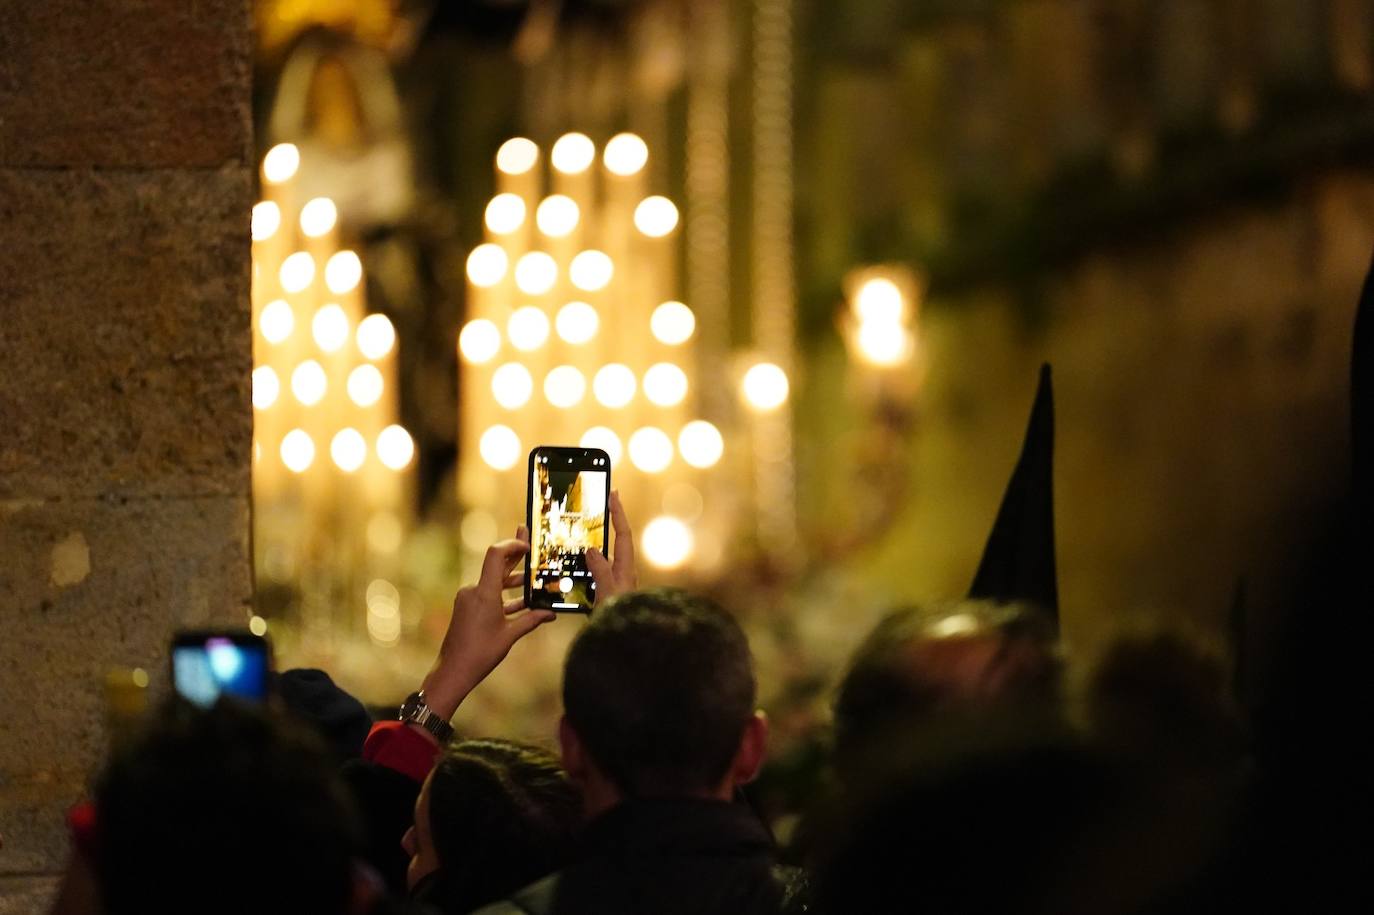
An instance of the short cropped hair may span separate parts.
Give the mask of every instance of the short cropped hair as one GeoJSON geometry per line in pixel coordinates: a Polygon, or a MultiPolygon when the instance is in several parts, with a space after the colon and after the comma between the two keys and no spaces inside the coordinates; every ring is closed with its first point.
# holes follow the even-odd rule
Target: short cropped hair
{"type": "Polygon", "coordinates": [[[572,645],[565,667],[563,696],[567,720],[600,770],[625,794],[632,797],[680,796],[714,788],[725,777],[754,708],[756,685],[746,636],[732,616],[712,601],[674,588],[631,592],[598,608],[572,645]]]}
{"type": "Polygon", "coordinates": [[[346,913],[352,895],[352,857],[358,845],[356,818],[324,745],[311,733],[283,715],[224,699],[207,711],[179,702],[168,705],[143,733],[115,754],[96,786],[97,843],[95,864],[106,912],[116,915],[160,911],[193,911],[210,915],[237,913],[346,913]]]}
{"type": "Polygon", "coordinates": [[[447,912],[471,911],[509,895],[533,881],[564,866],[571,857],[582,816],[582,795],[551,752],[539,747],[496,739],[470,739],[451,745],[437,764],[430,779],[429,829],[440,864],[434,886],[425,899],[447,912]]]}

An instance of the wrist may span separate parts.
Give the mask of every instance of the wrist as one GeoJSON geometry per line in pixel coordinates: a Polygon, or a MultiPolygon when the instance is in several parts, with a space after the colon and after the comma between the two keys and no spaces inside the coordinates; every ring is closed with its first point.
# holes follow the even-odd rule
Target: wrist
{"type": "Polygon", "coordinates": [[[451,720],[464,699],[475,685],[466,677],[455,671],[446,670],[441,662],[424,679],[421,686],[426,698],[426,703],[433,712],[447,721],[451,720]]]}

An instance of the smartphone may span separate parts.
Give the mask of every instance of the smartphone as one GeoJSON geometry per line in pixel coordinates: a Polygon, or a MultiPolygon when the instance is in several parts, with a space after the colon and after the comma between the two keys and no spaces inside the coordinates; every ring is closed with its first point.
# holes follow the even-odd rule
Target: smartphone
{"type": "Polygon", "coordinates": [[[539,446],[530,452],[526,518],[532,544],[523,580],[526,607],[567,612],[588,612],[595,603],[596,585],[586,564],[586,550],[591,546],[607,554],[609,529],[610,458],[604,450],[594,448],[539,446]]]}
{"type": "Polygon", "coordinates": [[[210,707],[223,695],[231,695],[250,702],[264,702],[268,696],[270,661],[268,642],[264,638],[242,631],[187,631],[174,635],[171,650],[171,663],[174,688],[181,697],[201,707],[210,707]]]}

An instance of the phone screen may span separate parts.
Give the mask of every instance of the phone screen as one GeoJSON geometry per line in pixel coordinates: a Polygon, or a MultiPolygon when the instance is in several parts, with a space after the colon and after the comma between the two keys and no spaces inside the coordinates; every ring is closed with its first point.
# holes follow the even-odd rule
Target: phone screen
{"type": "Polygon", "coordinates": [[[172,647],[172,668],[174,687],[179,695],[198,706],[210,707],[224,694],[255,702],[265,701],[268,692],[269,654],[265,639],[245,633],[206,633],[182,633],[174,639],[172,647]]]}
{"type": "Polygon", "coordinates": [[[586,612],[594,604],[596,586],[586,564],[586,551],[590,546],[607,553],[610,461],[605,451],[599,449],[540,447],[530,453],[527,514],[531,545],[525,578],[526,603],[528,607],[573,612],[586,612]]]}

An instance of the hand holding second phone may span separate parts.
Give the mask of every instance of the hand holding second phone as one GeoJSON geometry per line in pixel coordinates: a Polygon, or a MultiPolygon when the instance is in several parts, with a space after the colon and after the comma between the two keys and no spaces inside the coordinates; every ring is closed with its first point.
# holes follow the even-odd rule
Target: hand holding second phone
{"type": "Polygon", "coordinates": [[[452,717],[461,702],[507,655],[514,643],[539,626],[556,618],[552,611],[526,609],[523,595],[507,602],[502,599],[502,590],[522,586],[522,572],[515,571],[530,549],[527,528],[520,526],[515,539],[500,541],[487,549],[478,583],[460,589],[454,599],[452,615],[435,664],[423,684],[426,702],[433,711],[447,719],[452,717]]]}
{"type": "Polygon", "coordinates": [[[638,586],[634,537],[632,529],[622,505],[618,491],[613,491],[610,496],[609,505],[613,531],[615,536],[613,560],[609,560],[596,548],[588,548],[586,552],[586,564],[597,586],[597,602],[603,602],[634,589],[638,586]]]}

